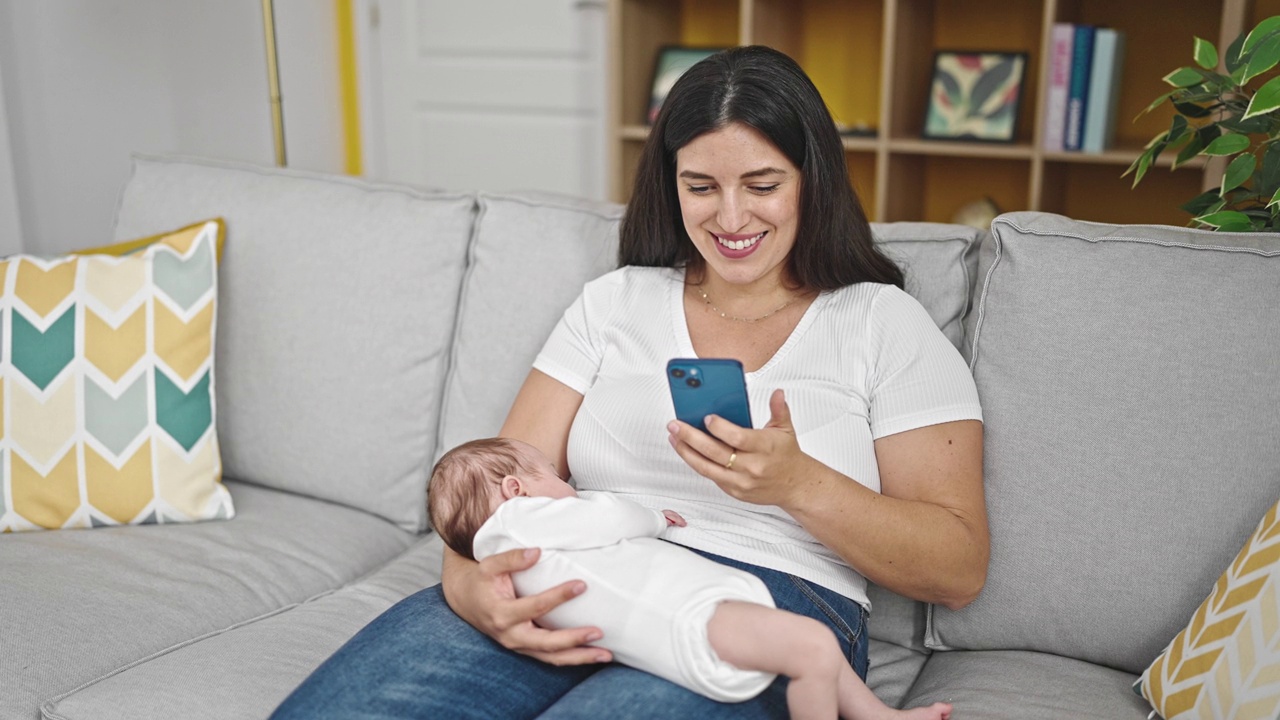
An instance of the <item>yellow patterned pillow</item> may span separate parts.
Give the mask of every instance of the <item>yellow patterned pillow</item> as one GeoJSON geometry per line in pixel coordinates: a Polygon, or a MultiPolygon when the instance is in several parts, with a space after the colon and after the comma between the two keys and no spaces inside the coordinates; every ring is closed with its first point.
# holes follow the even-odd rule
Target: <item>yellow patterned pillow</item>
{"type": "Polygon", "coordinates": [[[1165,720],[1196,718],[1273,720],[1280,715],[1280,514],[1280,501],[1267,512],[1252,537],[1217,582],[1209,597],[1195,612],[1188,626],[1180,632],[1134,686],[1165,720]]]}
{"type": "Polygon", "coordinates": [[[19,254],[0,263],[0,531],[174,522],[231,517],[235,510],[223,483],[215,427],[213,354],[217,287],[216,251],[222,236],[221,222],[211,221],[161,237],[141,252],[121,257],[90,255],[44,259],[19,254]]]}

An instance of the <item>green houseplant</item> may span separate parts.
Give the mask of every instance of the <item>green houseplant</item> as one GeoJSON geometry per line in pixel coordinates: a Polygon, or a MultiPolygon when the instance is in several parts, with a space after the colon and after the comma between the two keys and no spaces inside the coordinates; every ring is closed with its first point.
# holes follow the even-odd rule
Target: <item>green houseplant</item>
{"type": "Polygon", "coordinates": [[[1229,159],[1220,185],[1195,197],[1180,207],[1193,215],[1190,225],[1227,231],[1280,231],[1280,74],[1273,72],[1280,61],[1280,15],[1266,19],[1231,43],[1222,56],[1223,73],[1218,71],[1219,53],[1214,44],[1196,36],[1193,49],[1194,64],[1176,69],[1162,79],[1174,89],[1160,96],[1139,115],[1151,112],[1169,101],[1175,112],[1170,128],[1153,138],[1124,174],[1134,173],[1134,187],[1163,152],[1176,152],[1173,170],[1197,156],[1221,157],[1229,159]]]}

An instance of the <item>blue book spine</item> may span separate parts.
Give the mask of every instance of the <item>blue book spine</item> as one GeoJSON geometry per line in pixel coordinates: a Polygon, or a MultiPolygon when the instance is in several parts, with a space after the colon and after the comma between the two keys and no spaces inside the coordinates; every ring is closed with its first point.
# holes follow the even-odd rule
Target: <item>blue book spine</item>
{"type": "Polygon", "coordinates": [[[1081,150],[1083,133],[1092,61],[1095,28],[1091,26],[1078,25],[1074,34],[1074,42],[1064,138],[1064,150],[1081,150]]]}
{"type": "Polygon", "coordinates": [[[1096,34],[1094,44],[1094,53],[1088,98],[1086,103],[1084,136],[1082,146],[1083,151],[1097,153],[1103,151],[1112,145],[1114,134],[1125,40],[1124,33],[1108,28],[1099,28],[1096,34]]]}

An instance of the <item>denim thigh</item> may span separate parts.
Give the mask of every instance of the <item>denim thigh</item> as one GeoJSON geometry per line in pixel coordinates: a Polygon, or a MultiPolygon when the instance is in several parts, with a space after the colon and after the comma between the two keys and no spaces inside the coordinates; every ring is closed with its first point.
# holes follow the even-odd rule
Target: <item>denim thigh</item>
{"type": "Polygon", "coordinates": [[[522,720],[535,717],[580,682],[599,670],[600,666],[558,667],[507,650],[462,620],[448,607],[439,584],[405,598],[370,623],[320,666],[272,715],[272,720],[310,720],[362,718],[428,718],[435,720],[458,718],[522,720]]]}
{"type": "MultiPolygon", "coordinates": [[[[631,720],[661,720],[678,717],[696,717],[702,720],[786,720],[788,713],[786,698],[787,678],[779,677],[759,696],[743,703],[727,704],[714,701],[650,674],[617,664],[610,664],[575,687],[539,716],[540,720],[585,720],[604,717],[631,720]]],[[[717,562],[749,572],[762,579],[772,594],[777,607],[818,620],[832,629],[845,656],[859,676],[865,679],[868,663],[867,614],[861,605],[830,590],[783,572],[762,568],[699,551],[694,551],[717,562]]]]}

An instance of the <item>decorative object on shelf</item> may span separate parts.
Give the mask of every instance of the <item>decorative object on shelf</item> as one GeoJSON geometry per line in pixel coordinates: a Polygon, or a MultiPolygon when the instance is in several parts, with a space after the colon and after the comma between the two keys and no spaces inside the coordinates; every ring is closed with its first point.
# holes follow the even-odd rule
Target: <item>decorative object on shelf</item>
{"type": "Polygon", "coordinates": [[[1002,211],[992,198],[988,197],[983,198],[967,203],[959,208],[953,216],[951,222],[957,224],[964,225],[982,230],[989,230],[992,222],[1002,211]]]}
{"type": "Polygon", "coordinates": [[[1111,28],[1067,23],[1055,23],[1051,31],[1049,79],[1046,105],[1044,110],[1042,144],[1045,150],[1051,152],[1075,151],[1101,152],[1111,145],[1114,134],[1114,125],[1125,39],[1124,33],[1111,28]]]}
{"type": "Polygon", "coordinates": [[[1174,170],[1197,156],[1230,158],[1219,186],[1205,192],[1180,206],[1193,216],[1189,225],[1227,231],[1280,231],[1280,142],[1280,75],[1273,71],[1280,62],[1280,15],[1261,20],[1252,30],[1239,36],[1226,48],[1222,61],[1226,74],[1218,73],[1219,53],[1213,43],[1196,36],[1193,42],[1193,64],[1176,69],[1162,79],[1174,89],[1158,97],[1142,113],[1151,112],[1168,101],[1176,112],[1169,128],[1152,139],[1123,175],[1134,173],[1134,187],[1139,183],[1163,151],[1178,152],[1171,166],[1174,170]]]}
{"type": "Polygon", "coordinates": [[[649,125],[655,121],[664,101],[675,81],[696,63],[723,49],[722,47],[701,47],[665,46],[659,49],[655,63],[647,119],[649,125]]]}
{"type": "Polygon", "coordinates": [[[972,51],[937,51],[934,57],[933,72],[923,136],[927,138],[997,142],[1011,142],[1014,138],[1015,123],[1022,93],[1027,53],[972,51]]]}

